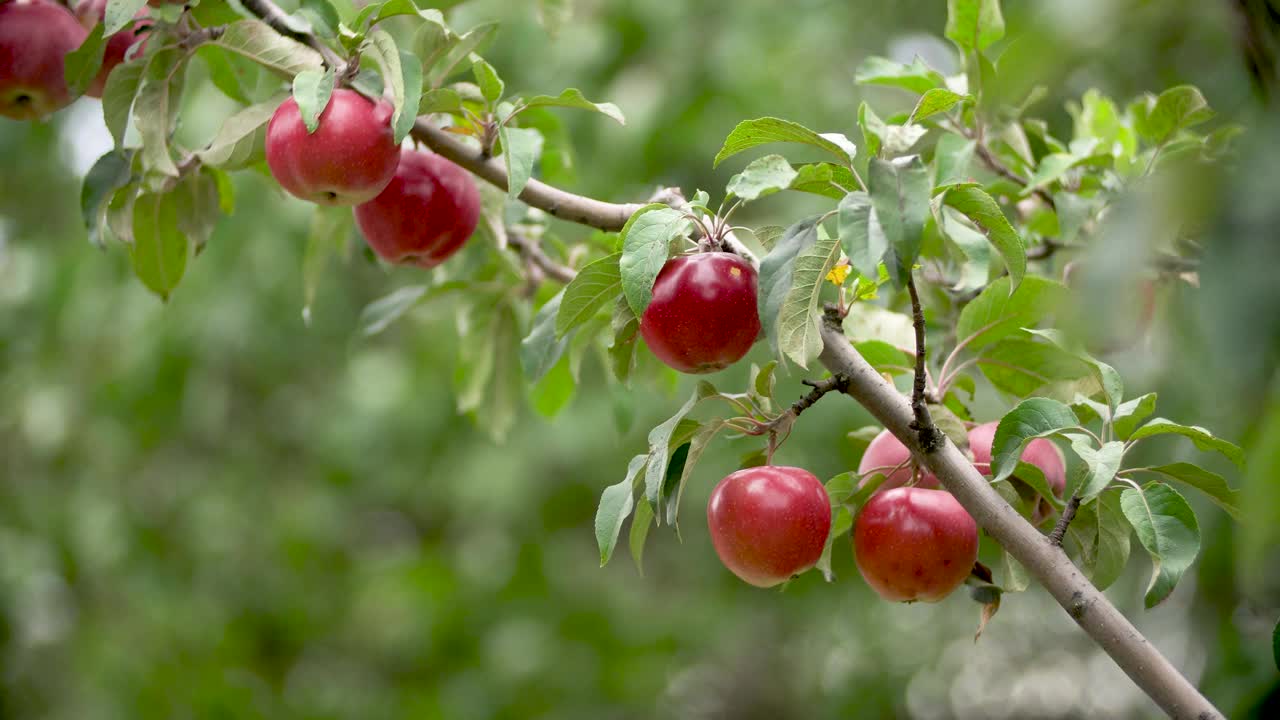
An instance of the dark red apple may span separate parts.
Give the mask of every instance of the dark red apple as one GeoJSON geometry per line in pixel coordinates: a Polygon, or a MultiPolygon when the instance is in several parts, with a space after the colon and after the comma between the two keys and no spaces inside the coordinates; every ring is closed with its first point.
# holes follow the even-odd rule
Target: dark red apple
{"type": "Polygon", "coordinates": [[[898,602],[938,602],[966,580],[977,558],[978,532],[976,523],[953,496],[945,491],[908,487],[899,487],[875,494],[862,508],[855,522],[853,540],[856,565],[865,580],[883,599],[898,602]]]}
{"type": "Polygon", "coordinates": [[[413,264],[426,268],[437,265],[459,250],[476,229],[480,213],[481,198],[474,181],[468,172],[440,155],[413,150],[403,150],[394,179],[375,199],[359,205],[354,210],[355,218],[370,247],[382,258],[392,263],[413,264]]]}
{"type": "Polygon", "coordinates": [[[0,5],[0,115],[19,120],[29,120],[43,118],[67,105],[73,100],[65,80],[65,56],[79,47],[87,36],[87,32],[67,8],[49,0],[11,0],[0,5]]]}
{"type": "Polygon", "coordinates": [[[743,357],[754,343],[761,329],[757,308],[757,273],[743,258],[727,252],[709,252],[677,257],[667,261],[655,280],[652,300],[642,315],[639,327],[646,344],[656,357],[678,371],[694,374],[713,372],[727,367],[743,357]]]}
{"type": "Polygon", "coordinates": [[[812,567],[821,557],[831,525],[831,505],[825,488],[815,476],[801,468],[781,466],[760,466],[737,471],[724,478],[713,491],[707,509],[708,525],[712,541],[723,564],[745,582],[760,587],[775,586],[812,567]]]}
{"type": "MultiPolygon", "coordinates": [[[[86,90],[85,94],[92,97],[100,98],[110,73],[117,66],[124,61],[129,48],[144,38],[147,25],[136,20],[133,24],[124,28],[108,38],[104,50],[103,62],[100,71],[86,90]]],[[[75,15],[88,30],[103,20],[107,0],[87,0],[76,7],[75,15]]],[[[146,18],[147,11],[144,7],[137,12],[135,19],[146,18]]],[[[141,45],[145,47],[145,39],[141,45]]]]}
{"type": "MultiPolygon", "coordinates": [[[[1066,478],[1065,460],[1060,450],[1046,438],[1037,438],[1028,443],[1019,459],[1040,469],[1049,485],[1060,499],[1064,491],[1066,478]]],[[[969,431],[970,448],[973,454],[975,467],[984,475],[990,475],[993,440],[999,422],[991,422],[976,426],[969,431]]],[[[1052,512],[1052,507],[1047,500],[1037,495],[1038,501],[1033,513],[1032,522],[1037,525],[1044,521],[1052,512]]]]}
{"type": "MultiPolygon", "coordinates": [[[[902,486],[910,481],[912,477],[911,454],[907,447],[888,430],[884,430],[871,441],[863,455],[857,471],[861,477],[860,484],[864,483],[870,476],[878,473],[886,476],[886,480],[880,487],[878,492],[902,486]]],[[[937,488],[940,482],[934,475],[922,467],[915,486],[925,488],[937,488]]]]}
{"type": "Polygon", "coordinates": [[[291,97],[282,103],[268,123],[265,145],[266,159],[273,176],[285,190],[302,199],[324,205],[356,205],[373,199],[389,184],[399,163],[400,149],[395,143],[391,126],[393,107],[385,101],[374,102],[351,90],[338,88],[321,114],[316,132],[308,134],[296,101],[291,97]]]}

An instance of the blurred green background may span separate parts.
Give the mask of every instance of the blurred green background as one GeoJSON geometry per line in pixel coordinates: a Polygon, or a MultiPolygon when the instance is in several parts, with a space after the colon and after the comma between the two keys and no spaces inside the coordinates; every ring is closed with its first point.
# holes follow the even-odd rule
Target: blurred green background
{"type": "MultiPolygon", "coordinates": [[[[703,507],[711,487],[752,444],[722,440],[703,459],[685,499],[681,542],[665,528],[652,532],[643,578],[623,552],[601,570],[591,526],[600,489],[617,481],[652,425],[669,415],[692,387],[637,385],[620,399],[607,389],[602,368],[590,365],[569,408],[552,422],[525,410],[507,444],[498,447],[455,410],[451,387],[457,352],[453,308],[446,302],[428,306],[372,340],[356,332],[361,307],[420,275],[356,259],[325,274],[310,328],[302,323],[300,266],[310,210],[253,173],[239,174],[236,215],[225,219],[167,306],[134,281],[121,248],[99,252],[86,243],[78,208],[79,178],[108,142],[96,101],[84,100],[41,126],[0,120],[0,717],[93,720],[99,718],[574,718],[1151,717],[1158,712],[1039,589],[1011,598],[975,645],[978,606],[959,593],[939,605],[888,606],[860,582],[845,542],[835,550],[836,584],[810,572],[779,593],[745,586],[719,565],[706,535],[703,507]],[[614,422],[619,401],[635,414],[628,427],[614,422]]],[[[1231,717],[1263,716],[1278,703],[1269,634],[1280,611],[1276,534],[1280,523],[1280,282],[1279,125],[1251,93],[1227,1],[1045,0],[1004,3],[1018,61],[1004,82],[1050,89],[1037,109],[1058,129],[1071,126],[1063,103],[1093,86],[1118,99],[1188,81],[1200,85],[1220,115],[1248,126],[1234,170],[1203,191],[1214,201],[1200,291],[1177,292],[1150,341],[1114,361],[1125,371],[1130,395],[1158,389],[1162,415],[1207,426],[1246,445],[1252,463],[1247,477],[1216,466],[1244,490],[1251,523],[1235,527],[1211,505],[1198,503],[1206,552],[1165,605],[1140,610],[1149,561],[1135,549],[1129,575],[1108,594],[1231,717]]],[[[904,93],[856,88],[852,71],[866,54],[924,58],[951,71],[944,2],[577,0],[573,18],[553,37],[537,24],[534,3],[476,0],[452,10],[455,27],[495,18],[504,25],[488,57],[515,91],[557,92],[567,85],[622,106],[627,128],[587,114],[562,113],[575,149],[574,190],[605,199],[638,201],[660,184],[717,190],[746,159],[713,172],[710,159],[738,120],[772,114],[856,137],[855,108],[865,98],[888,114],[909,107],[904,93]]],[[[856,456],[844,434],[870,421],[853,403],[830,400],[807,413],[777,458],[827,477],[848,469],[856,456]]],[[[192,86],[187,132],[208,136],[230,109],[211,89],[192,86]]],[[[777,198],[756,205],[739,222],[785,224],[813,206],[810,200],[777,198]]],[[[1195,460],[1191,447],[1171,441],[1152,450],[1195,460]]],[[[728,388],[746,379],[741,365],[716,380],[728,388]]],[[[782,382],[782,398],[802,391],[795,374],[782,382]]],[[[1005,406],[993,397],[983,407],[992,418],[1005,406]]]]}

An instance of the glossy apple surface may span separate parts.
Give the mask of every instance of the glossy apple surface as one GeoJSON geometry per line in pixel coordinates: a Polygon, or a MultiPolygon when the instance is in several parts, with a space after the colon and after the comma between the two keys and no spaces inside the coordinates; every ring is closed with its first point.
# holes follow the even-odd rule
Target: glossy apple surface
{"type": "MultiPolygon", "coordinates": [[[[1060,499],[1065,489],[1066,473],[1064,457],[1059,449],[1048,439],[1038,438],[1028,443],[1021,456],[1021,461],[1035,466],[1041,470],[1047,482],[1060,499]]],[[[975,466],[983,475],[991,475],[992,443],[999,422],[991,422],[975,426],[969,433],[970,450],[973,454],[975,466]]],[[[1032,522],[1038,525],[1052,513],[1052,507],[1044,498],[1039,498],[1033,513],[1032,522]]]]}
{"type": "MultiPolygon", "coordinates": [[[[871,441],[859,462],[858,473],[861,477],[860,484],[866,481],[869,476],[879,473],[885,475],[886,479],[877,491],[880,492],[904,485],[910,481],[912,476],[911,455],[907,447],[888,430],[884,430],[871,441]]],[[[937,477],[922,467],[915,487],[936,488],[940,485],[937,477]]]]}
{"type": "Polygon", "coordinates": [[[679,371],[692,374],[708,373],[724,369],[743,357],[754,343],[761,329],[757,308],[757,273],[743,258],[727,252],[710,252],[677,257],[667,261],[654,283],[652,300],[642,315],[639,327],[647,346],[662,362],[679,371]]]}
{"type": "Polygon", "coordinates": [[[284,101],[268,123],[265,146],[267,163],[274,178],[285,190],[302,199],[324,205],[356,205],[371,200],[384,190],[396,173],[401,151],[394,141],[391,123],[393,109],[389,103],[371,101],[352,90],[336,89],[321,115],[316,133],[308,133],[295,100],[291,97],[284,101]]]}
{"type": "MultiPolygon", "coordinates": [[[[105,46],[101,69],[84,93],[90,97],[100,98],[111,71],[124,61],[129,48],[144,38],[149,23],[138,21],[146,17],[147,12],[144,7],[136,13],[134,23],[124,28],[108,38],[105,46]]],[[[75,13],[82,25],[89,29],[103,20],[107,0],[87,0],[76,7],[75,13]]],[[[144,41],[138,52],[146,45],[144,41]]]]}
{"type": "Polygon", "coordinates": [[[0,5],[0,115],[19,120],[42,119],[72,102],[64,76],[66,55],[79,47],[87,36],[87,32],[68,9],[49,0],[11,0],[0,5]]]}
{"type": "Polygon", "coordinates": [[[898,487],[875,494],[862,508],[854,524],[853,541],[856,565],[865,580],[882,598],[897,602],[936,602],[944,598],[963,582],[970,573],[977,558],[978,532],[976,523],[953,496],[944,491],[909,487],[898,487]]]}
{"type": "Polygon", "coordinates": [[[777,585],[812,567],[821,556],[831,525],[831,505],[825,488],[815,476],[801,468],[781,466],[761,466],[737,471],[724,478],[713,491],[707,509],[708,527],[716,552],[725,566],[745,582],[760,587],[777,585]]]}
{"type": "Polygon", "coordinates": [[[427,268],[437,265],[459,250],[476,229],[480,213],[481,196],[469,173],[440,155],[413,150],[404,150],[395,176],[387,187],[373,200],[356,206],[354,212],[357,222],[369,245],[380,257],[392,263],[413,264],[427,268]]]}

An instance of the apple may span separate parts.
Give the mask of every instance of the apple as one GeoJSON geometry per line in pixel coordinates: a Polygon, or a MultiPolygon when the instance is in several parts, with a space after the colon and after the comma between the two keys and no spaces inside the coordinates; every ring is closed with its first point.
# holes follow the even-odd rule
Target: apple
{"type": "MultiPolygon", "coordinates": [[[[1040,469],[1056,496],[1061,497],[1064,491],[1066,478],[1065,460],[1060,450],[1050,440],[1043,438],[1038,438],[1029,442],[1019,459],[1040,469]]],[[[999,422],[990,422],[973,427],[968,433],[970,448],[973,454],[975,467],[984,475],[991,475],[992,445],[999,422]]],[[[1037,495],[1038,500],[1036,504],[1032,519],[1033,524],[1038,525],[1052,513],[1052,507],[1046,499],[1037,495]]],[[[1016,485],[1026,488],[1020,481],[1016,485]]]]}
{"type": "Polygon", "coordinates": [[[291,96],[276,110],[268,124],[265,145],[266,160],[274,178],[288,192],[302,199],[324,205],[356,205],[373,199],[390,183],[399,164],[400,150],[394,141],[391,123],[393,107],[385,101],[374,102],[350,89],[336,89],[320,115],[318,129],[313,133],[308,133],[296,101],[291,96]]]}
{"type": "Polygon", "coordinates": [[[760,587],[769,587],[779,584],[812,567],[821,557],[830,530],[832,515],[830,500],[822,483],[812,474],[800,468],[781,466],[760,466],[740,470],[725,477],[712,492],[707,510],[708,526],[716,552],[725,566],[745,582],[760,587]]]}
{"type": "Polygon", "coordinates": [[[936,602],[946,597],[968,577],[978,557],[978,525],[952,495],[944,491],[912,487],[897,487],[874,495],[861,509],[854,524],[853,543],[856,564],[865,581],[884,599],[897,602],[936,602]]]}
{"type": "Polygon", "coordinates": [[[0,115],[19,120],[41,119],[66,106],[73,100],[64,78],[65,56],[79,47],[87,36],[87,32],[68,9],[50,0],[11,0],[0,5],[0,115]]]}
{"type": "Polygon", "coordinates": [[[469,173],[440,155],[407,149],[402,152],[394,178],[377,197],[354,208],[355,218],[370,247],[382,258],[393,263],[412,264],[427,268],[437,265],[459,250],[476,229],[480,213],[481,196],[469,173]]]}
{"type": "MultiPolygon", "coordinates": [[[[880,492],[905,485],[912,477],[911,453],[908,448],[889,431],[885,429],[870,442],[859,463],[858,473],[861,477],[860,485],[866,482],[870,476],[878,473],[885,475],[886,479],[876,492],[880,492]]],[[[939,482],[935,475],[921,467],[915,487],[934,488],[939,487],[939,482]]]]}
{"type": "MultiPolygon", "coordinates": [[[[110,73],[113,69],[124,61],[128,50],[136,43],[144,38],[147,27],[136,22],[132,25],[126,27],[108,38],[105,47],[101,69],[84,93],[90,97],[100,98],[110,73]]],[[[76,7],[75,15],[88,30],[103,20],[107,0],[87,0],[76,7]]],[[[134,18],[146,18],[147,12],[145,8],[139,10],[134,18]]]]}
{"type": "Polygon", "coordinates": [[[640,319],[639,329],[648,347],[662,362],[679,371],[692,374],[708,373],[723,369],[744,357],[761,331],[757,308],[757,274],[755,269],[740,256],[725,252],[706,252],[668,259],[654,282],[652,300],[640,319]]]}

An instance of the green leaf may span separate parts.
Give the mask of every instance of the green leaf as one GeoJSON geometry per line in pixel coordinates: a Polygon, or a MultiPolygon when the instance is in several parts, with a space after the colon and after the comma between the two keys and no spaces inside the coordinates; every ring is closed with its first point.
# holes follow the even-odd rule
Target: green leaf
{"type": "Polygon", "coordinates": [[[629,536],[629,545],[631,554],[640,575],[643,576],[643,555],[648,533],[653,523],[654,515],[653,509],[646,498],[642,496],[638,500],[632,521],[629,536]]]}
{"type": "Polygon", "coordinates": [[[1029,333],[1046,339],[1090,365],[1107,400],[1109,408],[1115,408],[1123,396],[1123,381],[1119,374],[1112,366],[1093,357],[1069,341],[1064,334],[1055,329],[1028,329],[1029,333]]]}
{"type": "Polygon", "coordinates": [[[1067,172],[1078,164],[1082,160],[1073,155],[1062,153],[1051,153],[1042,157],[1036,170],[1028,180],[1026,187],[1019,194],[1024,197],[1031,195],[1035,191],[1061,179],[1067,172]]]}
{"type": "Polygon", "coordinates": [[[559,292],[541,307],[534,317],[531,332],[521,341],[521,364],[528,382],[536,383],[558,362],[570,340],[569,336],[557,336],[556,325],[562,302],[568,291],[567,287],[559,292]]]}
{"type": "Polygon", "coordinates": [[[629,220],[620,235],[623,250],[619,263],[623,291],[636,317],[642,316],[652,298],[652,289],[656,278],[668,259],[671,241],[685,234],[686,220],[680,212],[657,203],[640,209],[629,220]]]}
{"type": "Polygon", "coordinates": [[[831,568],[831,556],[835,540],[850,531],[853,525],[853,515],[848,508],[842,505],[833,505],[832,512],[832,519],[828,537],[825,543],[823,551],[815,567],[820,571],[827,582],[834,582],[835,576],[831,568]]]}
{"type": "Polygon", "coordinates": [[[226,120],[208,146],[196,154],[203,164],[230,170],[242,168],[262,158],[265,126],[286,96],[277,95],[267,100],[242,109],[226,120]]]}
{"type": "Polygon", "coordinates": [[[1234,520],[1241,521],[1240,500],[1240,492],[1231,488],[1222,476],[1189,463],[1180,462],[1148,468],[1149,471],[1161,474],[1171,479],[1188,485],[1204,493],[1216,504],[1228,513],[1234,520]]]}
{"type": "Polygon", "coordinates": [[[778,118],[766,117],[740,122],[726,139],[722,147],[714,159],[714,166],[718,166],[724,160],[745,150],[765,144],[783,142],[806,144],[820,148],[834,155],[842,165],[850,163],[856,154],[856,148],[845,136],[833,133],[819,134],[799,124],[778,118]]]}
{"type": "Polygon", "coordinates": [[[1054,345],[1012,335],[986,347],[976,361],[979,369],[995,388],[1018,397],[1027,397],[1063,380],[1076,380],[1089,375],[1093,369],[1088,363],[1054,345]]]}
{"type": "Polygon", "coordinates": [[[243,20],[226,24],[222,33],[209,41],[209,45],[218,47],[242,56],[283,77],[291,78],[306,70],[319,70],[323,68],[323,60],[318,52],[308,46],[284,36],[259,20],[243,20]]]}
{"type": "Polygon", "coordinates": [[[1245,461],[1243,452],[1239,446],[1215,436],[1208,430],[1202,427],[1181,425],[1165,418],[1156,418],[1139,428],[1130,437],[1128,441],[1132,442],[1145,438],[1159,435],[1172,434],[1182,435],[1191,439],[1197,448],[1203,451],[1217,451],[1226,457],[1241,470],[1245,470],[1245,461]]]}
{"type": "Polygon", "coordinates": [[[377,62],[383,78],[391,92],[391,101],[394,109],[392,125],[396,144],[402,142],[414,125],[422,93],[422,71],[417,59],[401,51],[392,36],[384,30],[374,29],[369,36],[366,52],[377,62]]]}
{"type": "Polygon", "coordinates": [[[110,73],[104,86],[102,100],[104,121],[113,137],[117,148],[123,148],[124,138],[132,108],[142,79],[143,73],[151,59],[149,56],[121,63],[110,73]]]}
{"type": "Polygon", "coordinates": [[[1025,568],[1009,553],[1002,549],[1001,553],[1002,565],[1002,583],[1001,587],[1004,592],[1024,592],[1029,585],[1029,577],[1025,568]]]}
{"type": "Polygon", "coordinates": [[[667,420],[652,429],[648,436],[650,450],[649,454],[654,460],[650,463],[645,476],[645,495],[654,507],[661,507],[661,492],[665,478],[666,460],[669,454],[669,445],[678,426],[685,417],[701,399],[696,392],[676,413],[667,420]]]}
{"type": "Polygon", "coordinates": [[[859,188],[850,168],[830,163],[820,162],[794,166],[797,173],[788,189],[820,195],[839,201],[848,192],[859,188]]]}
{"type": "Polygon", "coordinates": [[[534,411],[547,418],[554,418],[566,407],[573,396],[576,386],[572,353],[568,356],[562,357],[530,388],[530,401],[534,411]]]}
{"type": "Polygon", "coordinates": [[[956,105],[963,102],[972,100],[971,96],[962,95],[943,88],[932,88],[925,92],[918,101],[906,124],[918,123],[936,114],[948,112],[956,105]]]}
{"type": "Polygon", "coordinates": [[[971,165],[976,149],[976,141],[966,139],[961,136],[948,133],[939,138],[934,153],[936,176],[935,184],[940,186],[966,181],[971,178],[971,165]]]}
{"type": "Polygon", "coordinates": [[[161,50],[153,55],[143,74],[132,113],[133,120],[142,139],[141,156],[144,168],[173,177],[178,176],[178,169],[173,161],[169,143],[179,103],[187,57],[178,48],[161,50]]]}
{"type": "Polygon", "coordinates": [[[770,361],[760,368],[752,363],[749,384],[752,393],[757,402],[767,410],[774,396],[776,380],[775,375],[777,367],[777,361],[770,361]]]}
{"type": "Polygon", "coordinates": [[[626,383],[635,364],[635,356],[639,326],[639,321],[624,297],[619,295],[611,321],[613,339],[608,349],[611,369],[615,378],[620,382],[626,383]]]}
{"type": "Polygon", "coordinates": [[[482,95],[490,107],[495,106],[502,97],[505,91],[505,85],[492,65],[482,59],[478,59],[473,62],[472,69],[482,95]]]}
{"type": "Polygon", "coordinates": [[[875,214],[870,196],[860,190],[848,194],[842,199],[838,207],[838,232],[843,251],[850,261],[852,267],[865,277],[875,277],[889,245],[886,237],[875,214]]]}
{"type": "MultiPolygon", "coordinates": [[[[497,23],[490,22],[478,25],[462,35],[450,40],[447,53],[443,55],[443,60],[435,64],[436,69],[431,74],[431,86],[438,86],[450,75],[457,64],[468,57],[473,52],[480,52],[495,36],[497,29],[497,23]]],[[[427,65],[428,57],[419,53],[423,58],[425,67],[427,65]]]]}
{"type": "Polygon", "coordinates": [[[945,35],[964,51],[982,50],[1004,37],[1005,25],[998,0],[948,0],[948,14],[945,35]]]}
{"type": "Polygon", "coordinates": [[[1156,98],[1148,102],[1146,115],[1137,119],[1136,128],[1144,137],[1154,143],[1161,144],[1168,142],[1177,131],[1209,120],[1214,114],[1201,92],[1194,86],[1184,85],[1167,89],[1156,98]]]}
{"type": "Polygon", "coordinates": [[[217,180],[212,169],[199,168],[184,175],[172,192],[177,206],[179,230],[184,234],[192,245],[196,254],[200,253],[211,236],[222,213],[220,193],[217,180]]]}
{"type": "Polygon", "coordinates": [[[1200,549],[1200,533],[1194,512],[1184,498],[1169,486],[1159,483],[1151,483],[1140,489],[1130,488],[1123,491],[1120,500],[1121,509],[1153,560],[1153,573],[1145,597],[1145,606],[1150,609],[1168,597],[1185,571],[1190,567],[1200,549]]]}
{"type": "Polygon", "coordinates": [[[782,155],[768,155],[751,162],[742,172],[732,177],[727,185],[727,191],[745,201],[752,201],[790,187],[798,173],[782,155]]]}
{"type": "Polygon", "coordinates": [[[1066,297],[1067,291],[1063,284],[1033,275],[1025,278],[1016,291],[1010,294],[1011,280],[1007,277],[999,278],[961,311],[957,326],[957,336],[964,347],[974,351],[1041,322],[1066,297]]]}
{"type": "MultiPolygon", "coordinates": [[[[608,487],[602,493],[595,519],[595,529],[602,567],[607,564],[612,554],[623,523],[631,513],[634,505],[633,492],[634,480],[649,463],[650,455],[636,455],[630,460],[624,480],[608,487]]],[[[654,465],[666,465],[655,461],[654,465]]]]}
{"type": "Polygon", "coordinates": [[[64,79],[71,96],[76,97],[82,95],[101,70],[106,42],[102,24],[96,24],[91,30],[79,47],[64,57],[64,79]]]}
{"type": "Polygon", "coordinates": [[[1080,507],[1064,538],[1066,546],[1074,550],[1080,561],[1081,568],[1086,576],[1100,590],[1104,590],[1119,578],[1126,566],[1130,552],[1130,539],[1131,527],[1120,509],[1120,492],[1113,490],[1102,493],[1096,501],[1080,507]]]}
{"type": "Polygon", "coordinates": [[[980,187],[966,185],[953,188],[946,193],[944,202],[969,218],[983,231],[992,245],[1001,255],[1012,279],[1012,289],[1016,290],[1024,277],[1026,269],[1026,255],[1024,241],[1013,228],[994,199],[980,187]]]}
{"type": "Polygon", "coordinates": [[[626,124],[625,118],[618,106],[612,103],[597,103],[587,100],[580,91],[574,88],[565,89],[559,96],[540,95],[525,99],[520,106],[525,109],[544,106],[583,109],[603,114],[622,125],[626,124]]]}
{"type": "Polygon", "coordinates": [[[922,231],[929,216],[931,185],[928,172],[918,155],[891,161],[873,158],[869,162],[870,199],[880,226],[892,252],[891,259],[885,262],[891,276],[899,287],[905,286],[920,251],[922,231]]]}
{"type": "Polygon", "coordinates": [[[884,136],[887,131],[887,126],[875,113],[865,101],[859,105],[858,123],[863,135],[867,155],[874,157],[879,155],[884,136]]]}
{"type": "Polygon", "coordinates": [[[339,254],[351,234],[353,223],[352,212],[345,212],[345,208],[337,207],[316,206],[311,219],[308,241],[303,257],[302,270],[304,293],[302,316],[305,324],[310,325],[311,313],[321,277],[330,258],[339,254]]]}
{"type": "Polygon", "coordinates": [[[1048,398],[1029,398],[1020,403],[1000,420],[993,440],[992,457],[993,480],[1003,480],[1013,475],[1019,458],[1026,445],[1033,439],[1049,435],[1066,428],[1077,427],[1080,423],[1070,408],[1062,403],[1048,398]]]}
{"type": "Polygon", "coordinates": [[[133,244],[131,248],[131,256],[135,274],[150,289],[166,301],[183,276],[189,253],[188,241],[179,229],[177,204],[171,194],[142,193],[134,202],[132,212],[133,220],[132,224],[133,244]]]}
{"type": "Polygon", "coordinates": [[[449,88],[436,88],[423,93],[420,99],[417,114],[422,115],[432,113],[462,113],[462,98],[456,90],[449,88]]]}
{"type": "Polygon", "coordinates": [[[1154,412],[1157,398],[1156,393],[1149,393],[1125,402],[1116,408],[1112,418],[1112,427],[1118,437],[1123,440],[1129,440],[1134,430],[1154,412]]]}
{"type": "Polygon", "coordinates": [[[909,374],[914,372],[913,362],[908,354],[889,343],[879,340],[865,340],[854,344],[854,348],[877,372],[895,375],[909,374]]]}
{"type": "Polygon", "coordinates": [[[815,216],[800,221],[788,228],[770,252],[761,260],[758,278],[758,312],[763,329],[776,356],[779,352],[778,329],[778,319],[784,303],[791,291],[796,258],[810,248],[817,239],[817,223],[819,218],[815,216]]]}
{"type": "Polygon", "coordinates": [[[362,310],[358,324],[361,334],[366,337],[379,334],[410,310],[420,304],[453,293],[472,289],[472,284],[466,281],[454,280],[432,285],[413,285],[400,288],[385,296],[369,304],[362,310]]]}
{"type": "Polygon", "coordinates": [[[1087,502],[1105,490],[1114,478],[1122,463],[1125,450],[1124,443],[1120,441],[1112,441],[1105,443],[1100,449],[1095,449],[1087,438],[1072,439],[1071,446],[1076,454],[1086,464],[1082,467],[1083,477],[1076,487],[1075,493],[1080,496],[1082,502],[1087,502]]]}
{"type": "Polygon", "coordinates": [[[508,198],[517,199],[531,178],[534,166],[541,151],[543,143],[542,135],[536,129],[509,127],[504,123],[499,130],[503,148],[503,154],[508,170],[508,198]]]}
{"type": "Polygon", "coordinates": [[[684,491],[688,484],[693,471],[703,453],[714,438],[725,426],[725,421],[717,419],[700,426],[685,447],[689,448],[680,467],[679,482],[675,490],[674,496],[668,494],[668,500],[666,508],[666,520],[667,524],[678,529],[678,510],[684,491]]]}
{"type": "Polygon", "coordinates": [[[305,70],[293,78],[292,93],[308,133],[313,133],[318,129],[320,116],[328,104],[334,88],[335,77],[332,69],[327,68],[323,71],[305,70]]]}
{"type": "MultiPolygon", "coordinates": [[[[945,87],[945,79],[942,74],[930,68],[918,56],[908,65],[877,56],[869,56],[859,65],[855,72],[855,83],[867,85],[881,85],[897,87],[921,94],[927,93],[931,89],[945,87]]],[[[869,155],[875,153],[868,148],[869,155]]]]}
{"type": "Polygon", "coordinates": [[[623,254],[617,253],[593,262],[582,268],[566,287],[555,318],[555,332],[557,337],[562,337],[591,318],[608,302],[619,295],[622,285],[619,262],[623,254]]]}
{"type": "Polygon", "coordinates": [[[822,319],[820,308],[821,294],[827,276],[835,265],[839,255],[839,244],[835,238],[819,232],[815,242],[797,256],[792,267],[792,282],[779,311],[776,332],[779,350],[806,370],[812,361],[817,358],[823,346],[820,334],[822,319]]]}
{"type": "Polygon", "coordinates": [[[81,192],[81,207],[82,219],[88,232],[90,241],[96,246],[103,247],[102,229],[105,219],[106,207],[112,196],[117,190],[127,185],[132,178],[133,151],[119,150],[112,150],[100,157],[90,169],[83,180],[81,192]]]}
{"type": "Polygon", "coordinates": [[[139,10],[146,4],[147,0],[107,0],[105,7],[102,23],[104,27],[104,35],[109,36],[121,30],[133,20],[139,10]]]}

